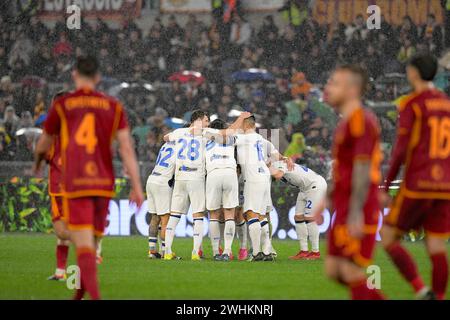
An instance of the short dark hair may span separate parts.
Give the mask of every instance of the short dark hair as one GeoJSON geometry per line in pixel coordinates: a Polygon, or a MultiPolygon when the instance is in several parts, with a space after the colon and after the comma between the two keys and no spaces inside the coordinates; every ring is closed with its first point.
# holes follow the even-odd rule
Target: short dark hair
{"type": "Polygon", "coordinates": [[[194,110],[191,115],[191,117],[190,122],[192,123],[196,121],[197,120],[202,119],[206,116],[209,117],[209,114],[206,112],[202,110],[194,110]]]}
{"type": "Polygon", "coordinates": [[[364,67],[358,64],[347,64],[340,66],[335,70],[340,71],[345,71],[350,73],[354,75],[359,78],[359,80],[361,88],[361,95],[364,95],[367,91],[368,89],[369,79],[367,71],[364,67]]]}
{"type": "Polygon", "coordinates": [[[254,115],[253,114],[247,118],[244,119],[244,123],[245,122],[251,125],[255,126],[256,124],[256,119],[254,115]]]}
{"type": "Polygon", "coordinates": [[[438,68],[438,63],[436,58],[430,54],[426,53],[424,54],[419,54],[412,57],[408,64],[408,65],[416,69],[419,73],[422,80],[427,81],[432,81],[436,75],[438,68]]]}
{"type": "Polygon", "coordinates": [[[68,92],[69,91],[62,90],[60,91],[59,91],[53,96],[53,100],[55,100],[67,94],[68,92]]]}
{"type": "Polygon", "coordinates": [[[222,130],[227,128],[227,126],[226,122],[220,119],[216,119],[210,124],[210,128],[222,130]]]}
{"type": "Polygon", "coordinates": [[[76,63],[75,68],[78,72],[80,75],[92,78],[93,77],[98,73],[99,69],[99,64],[97,59],[93,56],[82,56],[77,58],[77,62],[76,63]]]}

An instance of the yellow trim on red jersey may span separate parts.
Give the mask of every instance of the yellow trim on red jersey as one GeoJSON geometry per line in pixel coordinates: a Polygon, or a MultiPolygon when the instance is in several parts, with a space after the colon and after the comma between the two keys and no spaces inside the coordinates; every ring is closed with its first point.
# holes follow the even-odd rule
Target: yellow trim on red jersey
{"type": "Polygon", "coordinates": [[[435,199],[446,200],[450,200],[450,193],[446,192],[438,192],[418,191],[414,191],[410,190],[405,187],[404,189],[404,193],[408,198],[419,199],[435,199]]]}
{"type": "Polygon", "coordinates": [[[69,192],[65,191],[63,195],[64,197],[69,199],[85,197],[102,197],[111,198],[115,196],[115,192],[113,191],[102,190],[94,189],[88,189],[86,190],[82,190],[69,192]]]}
{"type": "Polygon", "coordinates": [[[432,232],[425,230],[426,235],[429,236],[436,238],[445,239],[449,239],[450,237],[450,232],[446,233],[440,233],[432,232]]]}
{"type": "Polygon", "coordinates": [[[81,225],[73,224],[68,224],[68,229],[72,231],[76,231],[91,230],[93,231],[94,229],[93,225],[87,224],[79,224],[81,225]]]}

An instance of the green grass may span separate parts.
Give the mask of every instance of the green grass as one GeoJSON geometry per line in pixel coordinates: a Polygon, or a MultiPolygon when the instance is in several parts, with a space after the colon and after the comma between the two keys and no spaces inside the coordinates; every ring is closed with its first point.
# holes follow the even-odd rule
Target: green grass
{"type": "MultiPolygon", "coordinates": [[[[135,237],[108,237],[103,240],[104,263],[99,266],[100,287],[103,298],[108,299],[347,299],[348,295],[346,290],[325,278],[323,271],[323,258],[319,261],[291,261],[286,258],[298,250],[297,241],[274,241],[274,246],[278,252],[278,260],[273,263],[254,263],[235,261],[228,263],[215,262],[210,259],[195,263],[189,260],[192,243],[192,239],[175,239],[174,246],[176,253],[186,259],[179,261],[159,261],[147,259],[147,238],[134,236],[135,237]]],[[[54,271],[55,259],[55,239],[54,235],[2,233],[0,237],[0,299],[69,299],[72,294],[63,283],[46,281],[46,277],[54,271]]],[[[390,298],[401,299],[409,299],[413,297],[411,290],[397,272],[380,247],[377,247],[375,263],[381,267],[382,275],[382,289],[390,298]]],[[[422,243],[410,243],[406,245],[418,262],[420,271],[428,283],[430,278],[430,265],[422,243]]],[[[211,257],[209,239],[205,237],[204,250],[211,257]]],[[[69,264],[75,264],[74,252],[70,250],[69,264]]]]}

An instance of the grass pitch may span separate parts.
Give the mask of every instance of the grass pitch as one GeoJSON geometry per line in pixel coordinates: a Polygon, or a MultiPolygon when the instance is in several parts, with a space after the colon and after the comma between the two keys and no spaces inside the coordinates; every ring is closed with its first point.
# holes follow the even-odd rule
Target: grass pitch
{"type": "MultiPolygon", "coordinates": [[[[99,266],[99,275],[102,298],[107,299],[289,299],[348,299],[348,294],[346,290],[325,278],[323,270],[323,258],[318,261],[291,261],[286,258],[298,251],[298,242],[289,240],[274,241],[274,246],[278,253],[277,262],[253,263],[244,261],[218,262],[211,261],[211,249],[208,237],[204,239],[204,249],[208,259],[200,262],[190,262],[192,239],[175,239],[174,246],[175,252],[185,260],[171,261],[149,260],[147,256],[147,238],[135,236],[132,237],[106,237],[103,242],[104,263],[99,266]]],[[[73,295],[63,282],[55,282],[45,280],[55,269],[55,235],[4,233],[0,235],[0,299],[69,299],[73,295]]],[[[374,263],[380,266],[382,274],[381,279],[382,290],[392,299],[413,299],[412,291],[388,259],[382,249],[378,246],[374,263]]],[[[406,245],[418,262],[419,270],[429,284],[431,269],[423,243],[410,243],[406,245]]],[[[75,264],[75,256],[71,247],[68,264],[75,264]]],[[[325,242],[322,240],[322,253],[325,253],[325,242]]]]}

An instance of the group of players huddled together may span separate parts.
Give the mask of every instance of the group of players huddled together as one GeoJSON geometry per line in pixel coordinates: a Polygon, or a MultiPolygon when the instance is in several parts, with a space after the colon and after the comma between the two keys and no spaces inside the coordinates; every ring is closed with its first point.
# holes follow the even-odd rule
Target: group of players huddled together
{"type": "Polygon", "coordinates": [[[193,216],[193,243],[192,260],[200,260],[203,254],[201,248],[202,244],[205,212],[209,212],[209,232],[215,261],[228,261],[233,259],[232,244],[236,231],[240,240],[239,260],[262,261],[273,261],[276,253],[272,246],[269,224],[272,207],[271,194],[271,176],[297,187],[299,191],[296,208],[296,227],[302,250],[291,259],[316,259],[320,257],[319,248],[319,232],[317,224],[311,217],[315,207],[325,198],[327,186],[325,179],[308,168],[293,163],[291,159],[282,156],[272,143],[256,132],[255,117],[247,112],[242,112],[235,122],[228,126],[224,121],[217,119],[210,123],[208,113],[198,110],[192,113],[190,127],[177,129],[164,137],[165,142],[160,151],[154,168],[147,181],[147,195],[149,212],[153,215],[149,229],[149,257],[171,260],[176,258],[172,248],[176,228],[182,214],[186,214],[191,205],[193,216]],[[160,237],[161,241],[160,252],[156,251],[157,234],[160,224],[161,228],[160,237]],[[247,250],[247,237],[251,242],[251,255],[247,250]],[[312,251],[308,250],[308,234],[311,241],[312,251]],[[219,245],[223,236],[223,250],[219,245]],[[221,222],[225,227],[221,231],[221,222]]]}
{"type": "MultiPolygon", "coordinates": [[[[450,235],[450,99],[432,86],[432,81],[437,71],[437,60],[429,55],[419,55],[412,58],[407,67],[407,74],[413,93],[403,99],[399,107],[398,134],[392,154],[391,165],[384,184],[381,169],[380,129],[376,116],[362,105],[367,82],[367,73],[358,65],[339,66],[332,74],[324,90],[324,99],[342,116],[334,133],[332,182],[327,183],[323,177],[281,155],[272,143],[256,132],[255,116],[245,111],[231,124],[215,119],[211,124],[208,114],[201,110],[193,111],[190,124],[166,135],[154,168],[148,178],[146,187],[149,212],[151,216],[149,231],[149,258],[178,259],[173,249],[176,228],[182,216],[191,208],[193,216],[193,246],[191,260],[201,261],[205,216],[209,212],[209,232],[215,261],[229,261],[233,259],[232,244],[236,234],[240,243],[238,260],[261,261],[275,261],[276,254],[271,241],[269,212],[273,209],[270,192],[272,178],[283,181],[299,189],[295,212],[296,230],[300,244],[300,251],[290,259],[319,259],[319,232],[317,222],[325,207],[334,212],[328,237],[328,250],[325,260],[325,272],[328,277],[347,287],[353,299],[385,299],[384,295],[377,289],[368,286],[365,268],[371,264],[381,209],[389,205],[391,209],[381,230],[381,244],[400,272],[421,299],[444,299],[448,280],[447,241],[450,235]],[[432,288],[425,285],[410,254],[401,244],[402,236],[409,231],[422,229],[426,232],[425,242],[432,266],[432,288]],[[398,194],[392,202],[387,191],[399,172],[404,164],[403,180],[398,194]],[[158,236],[161,247],[157,251],[158,236]],[[251,243],[247,252],[247,238],[251,243]],[[308,238],[312,244],[308,251],[308,238]]],[[[64,279],[69,239],[74,244],[81,273],[81,287],[76,290],[74,299],[82,299],[86,293],[93,299],[99,299],[96,264],[101,262],[100,243],[105,227],[109,201],[114,195],[114,181],[112,143],[117,140],[122,161],[131,183],[130,200],[140,206],[145,201],[138,168],[124,109],[118,101],[94,89],[100,80],[98,61],[92,57],[79,57],[73,72],[75,91],[62,93],[54,99],[46,121],[44,131],[36,147],[35,171],[38,175],[44,159],[50,164],[49,182],[55,231],[58,237],[56,274],[50,279],[64,279]]]]}

